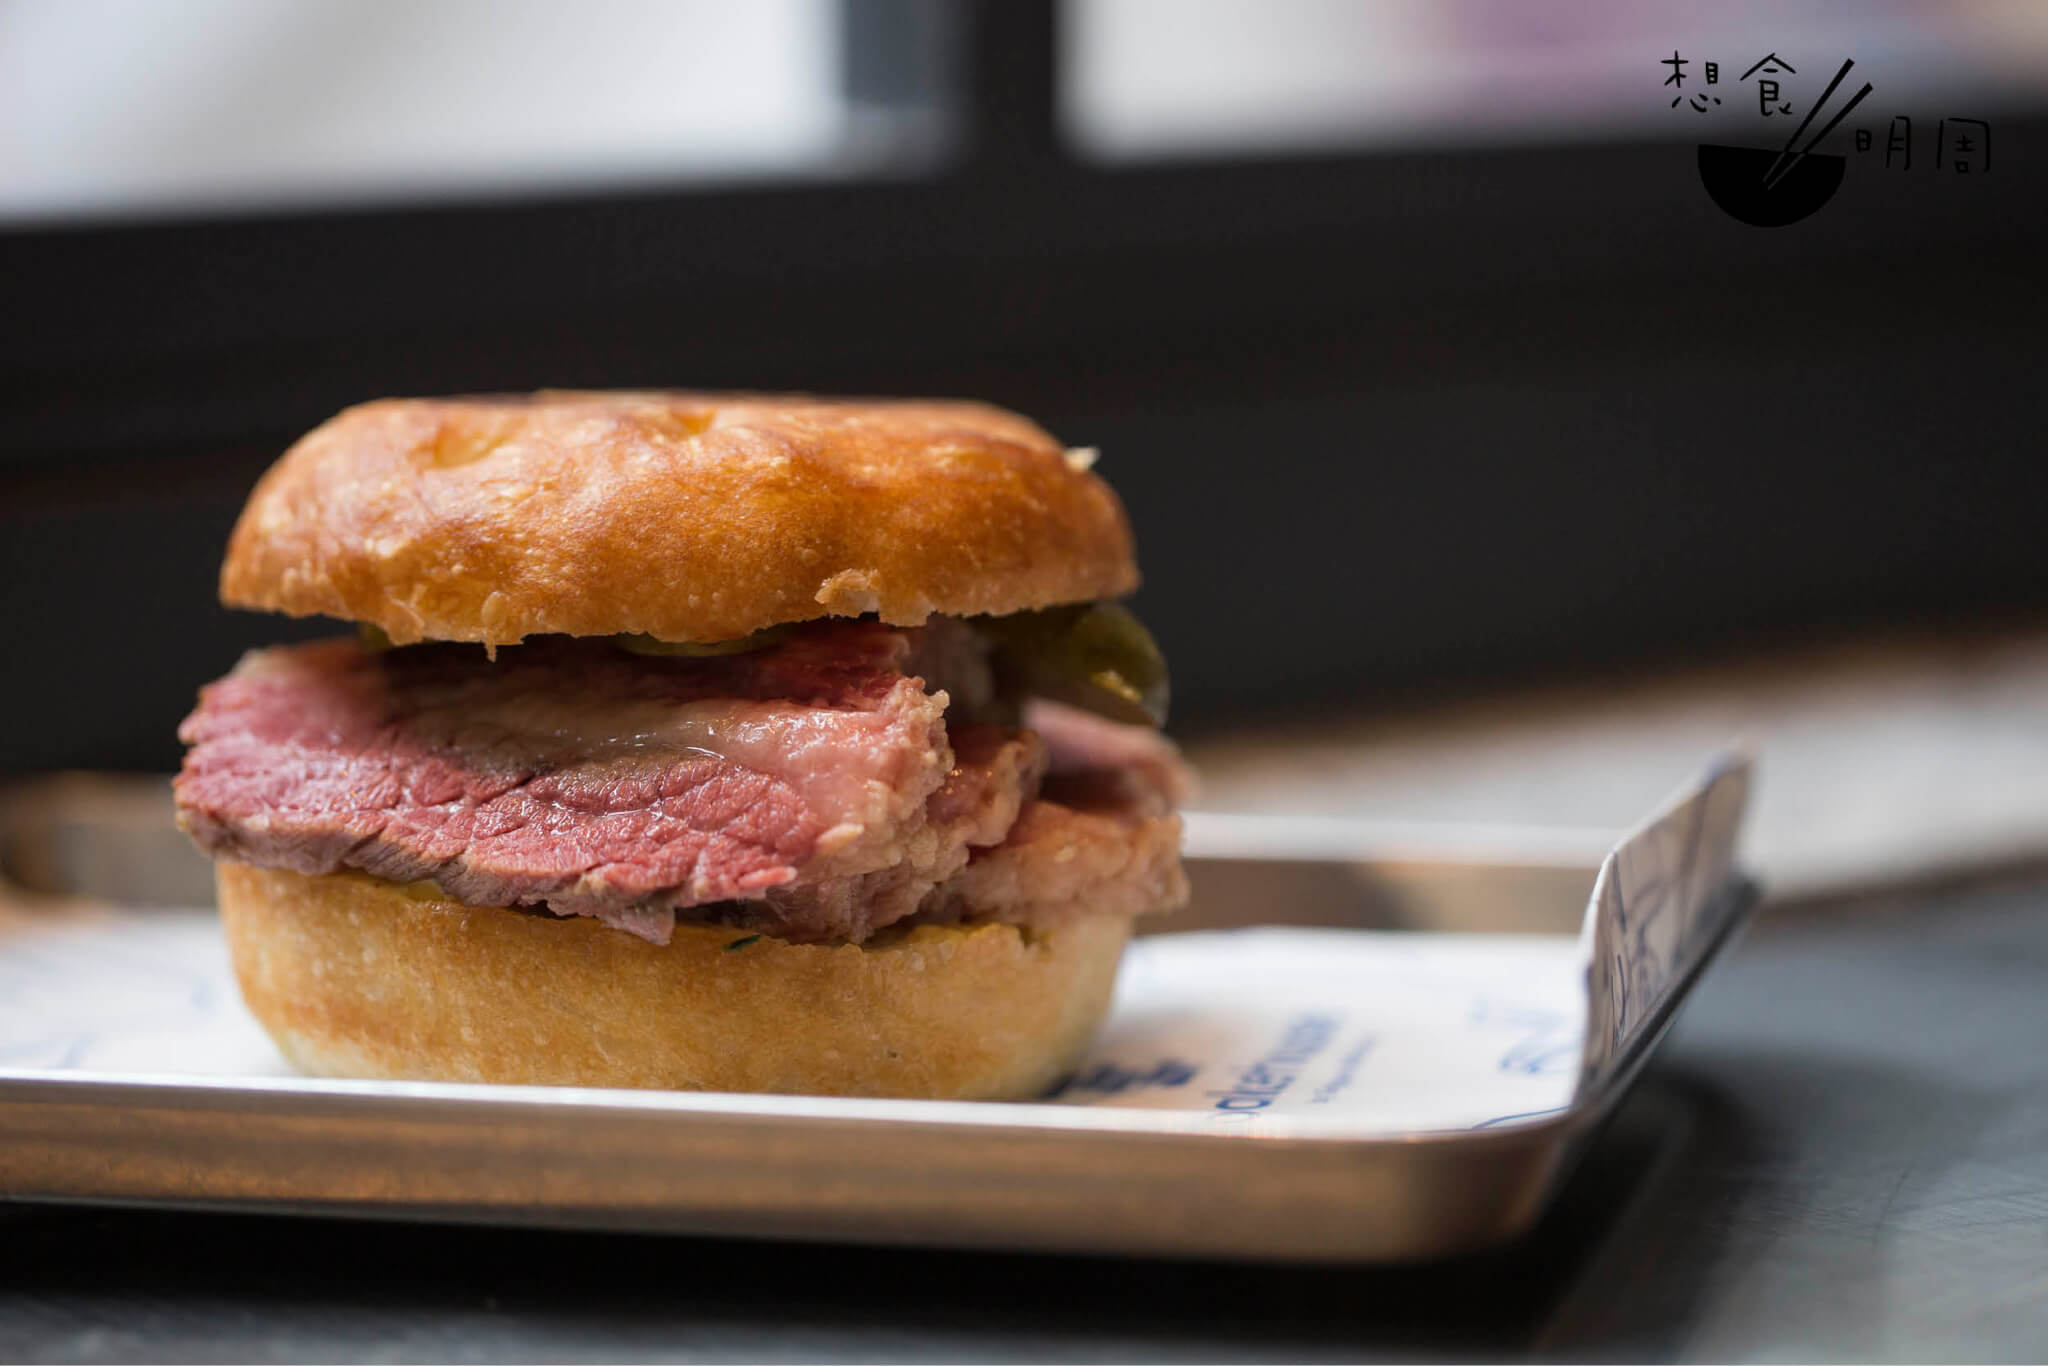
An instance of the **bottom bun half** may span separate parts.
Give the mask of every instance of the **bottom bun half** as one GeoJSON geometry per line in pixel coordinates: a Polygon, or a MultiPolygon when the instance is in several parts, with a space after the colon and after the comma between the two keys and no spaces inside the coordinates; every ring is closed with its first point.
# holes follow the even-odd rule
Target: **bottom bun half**
{"type": "Polygon", "coordinates": [[[1107,1012],[1130,921],[1114,915],[1076,917],[1048,931],[1001,925],[920,927],[861,946],[797,945],[736,929],[678,925],[670,944],[660,947],[592,921],[479,907],[353,873],[313,876],[222,862],[216,874],[223,925],[245,1001],[291,1063],[304,1072],[333,1077],[960,1099],[1024,1099],[1041,1094],[1074,1066],[1107,1012]]]}

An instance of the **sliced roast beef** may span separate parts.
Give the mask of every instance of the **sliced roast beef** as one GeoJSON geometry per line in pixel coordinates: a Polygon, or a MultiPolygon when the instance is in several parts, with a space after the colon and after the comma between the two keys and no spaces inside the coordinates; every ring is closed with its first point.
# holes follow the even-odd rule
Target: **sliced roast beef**
{"type": "Polygon", "coordinates": [[[920,911],[920,921],[991,920],[1043,926],[1080,914],[1136,915],[1180,907],[1190,892],[1179,858],[1181,822],[1155,777],[1141,770],[1093,770],[1049,777],[1039,798],[1027,802],[1002,843],[974,851],[965,869],[934,888],[920,911]]]}
{"type": "Polygon", "coordinates": [[[192,748],[176,785],[181,822],[209,854],[312,873],[354,868],[394,881],[433,880],[451,895],[476,905],[546,904],[558,912],[596,914],[642,934],[667,937],[654,909],[752,897],[799,880],[853,877],[901,866],[954,762],[943,723],[944,700],[901,671],[911,643],[903,632],[853,624],[802,633],[775,648],[721,659],[673,659],[632,656],[603,641],[546,641],[504,651],[493,665],[473,649],[451,646],[373,653],[345,640],[257,652],[205,693],[180,735],[192,748]]]}
{"type": "Polygon", "coordinates": [[[912,914],[959,919],[986,898],[992,919],[1060,913],[1090,875],[1126,884],[1100,903],[1128,914],[1174,903],[1175,887],[1156,864],[1175,842],[1163,808],[1034,802],[1049,754],[1035,733],[973,719],[998,714],[978,637],[955,622],[906,632],[867,623],[816,624],[751,654],[706,658],[644,657],[601,640],[544,639],[485,658],[475,647],[431,646],[375,653],[343,640],[255,652],[203,695],[180,735],[192,747],[176,786],[181,825],[213,856],[317,874],[353,868],[394,882],[432,881],[463,902],[587,915],[663,943],[677,916],[757,928],[798,942],[857,941],[912,914]],[[1121,866],[1097,852],[1120,820],[1133,845],[1121,866]],[[982,868],[1016,831],[1029,844],[982,868]],[[1015,885],[1043,875],[1043,894],[1027,898],[1015,885]],[[941,679],[968,700],[950,707],[941,679]]]}
{"type": "Polygon", "coordinates": [[[807,879],[767,890],[759,899],[729,904],[712,912],[719,920],[798,942],[841,939],[859,943],[875,930],[917,913],[936,887],[963,870],[975,848],[997,845],[1006,837],[1038,788],[1046,763],[1045,747],[1032,732],[972,724],[953,727],[954,765],[942,786],[927,800],[925,825],[904,837],[902,861],[886,868],[853,876],[807,879]]]}
{"type": "Polygon", "coordinates": [[[1152,727],[1116,722],[1054,700],[1033,697],[1023,709],[1023,722],[1042,737],[1049,751],[1051,771],[1057,774],[1136,772],[1172,806],[1183,806],[1195,795],[1196,779],[1173,742],[1152,727]]]}

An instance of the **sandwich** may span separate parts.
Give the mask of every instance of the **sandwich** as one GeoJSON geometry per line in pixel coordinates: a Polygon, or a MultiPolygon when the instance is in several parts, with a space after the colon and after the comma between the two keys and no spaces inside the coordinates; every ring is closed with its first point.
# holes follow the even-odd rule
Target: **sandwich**
{"type": "Polygon", "coordinates": [[[179,734],[189,749],[174,787],[180,826],[214,860],[222,924],[244,1000],[293,1066],[316,1076],[998,1100],[1042,1094],[1073,1066],[1103,1019],[1133,920],[1186,901],[1176,812],[1189,775],[1161,732],[1168,678],[1156,645],[1118,600],[1139,581],[1126,512],[1092,462],[1022,417],[979,403],[650,392],[552,392],[527,396],[386,400],[350,408],[301,439],[260,479],[232,533],[219,583],[226,605],[352,622],[353,633],[252,651],[201,696],[179,734]]]}

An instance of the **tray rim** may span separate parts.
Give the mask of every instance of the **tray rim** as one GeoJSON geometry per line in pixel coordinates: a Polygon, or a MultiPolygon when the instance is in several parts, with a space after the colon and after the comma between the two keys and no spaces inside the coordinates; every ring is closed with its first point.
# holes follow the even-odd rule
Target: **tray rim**
{"type": "Polygon", "coordinates": [[[955,1131],[981,1129],[1184,1137],[1228,1143],[1469,1144],[1494,1136],[1569,1125],[1628,1089],[1708,965],[1752,918],[1763,891],[1754,877],[1737,870],[1709,898],[1708,931],[1692,945],[1655,1006],[1595,1089],[1552,1112],[1541,1112],[1515,1123],[1375,1134],[1344,1132],[1341,1121],[1308,1116],[1265,1116],[1257,1125],[1218,1127],[1206,1111],[1112,1106],[1059,1106],[1045,1102],[956,1101],[427,1082],[401,1082],[284,1076],[261,1077],[0,1067],[0,1136],[7,1108],[14,1103],[76,1100],[106,1104],[162,1103],[173,1099],[269,1097],[421,1116],[447,1106],[555,1113],[564,1110],[756,1119],[800,1125],[929,1126],[955,1131]]]}
{"type": "Polygon", "coordinates": [[[1556,1112],[1492,1127],[1371,1135],[1213,1126],[1204,1111],[617,1091],[236,1077],[131,1078],[16,1068],[0,1073],[0,1206],[31,1203],[794,1240],[841,1244],[1307,1264],[1388,1264],[1431,1260],[1499,1246],[1533,1225],[1629,1090],[1703,974],[1754,916],[1762,891],[1737,870],[1713,894],[1707,916],[1649,1016],[1596,1086],[1556,1112]],[[652,1160],[652,1170],[619,1178],[619,1160],[652,1160]],[[393,1164],[392,1143],[404,1143],[407,1162],[393,1164]],[[499,1128],[518,1120],[508,1144],[499,1128]]]}

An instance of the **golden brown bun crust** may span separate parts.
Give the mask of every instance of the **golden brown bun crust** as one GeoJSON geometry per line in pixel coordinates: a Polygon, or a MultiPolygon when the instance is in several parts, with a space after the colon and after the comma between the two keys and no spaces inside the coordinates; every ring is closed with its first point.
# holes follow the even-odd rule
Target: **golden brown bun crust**
{"type": "Polygon", "coordinates": [[[732,949],[744,931],[678,925],[671,945],[657,946],[594,922],[468,906],[355,874],[309,876],[224,862],[216,866],[220,907],[237,977],[249,1007],[295,1067],[317,1075],[416,1080],[969,1099],[1026,1099],[1040,1094],[1076,1063],[1106,1012],[1130,922],[1122,916],[1090,916],[1028,937],[1013,926],[925,927],[884,946],[800,946],[765,937],[732,949]]]}
{"type": "Polygon", "coordinates": [[[632,632],[678,641],[725,641],[779,623],[872,612],[895,624],[919,624],[930,614],[1004,613],[1120,595],[1138,584],[1129,525],[1117,496],[1034,423],[997,408],[971,402],[831,400],[792,396],[562,392],[520,396],[376,401],[346,410],[299,441],[259,482],[232,535],[220,582],[226,604],[374,623],[401,645],[427,638],[509,644],[533,634],[603,635],[632,632]]]}

